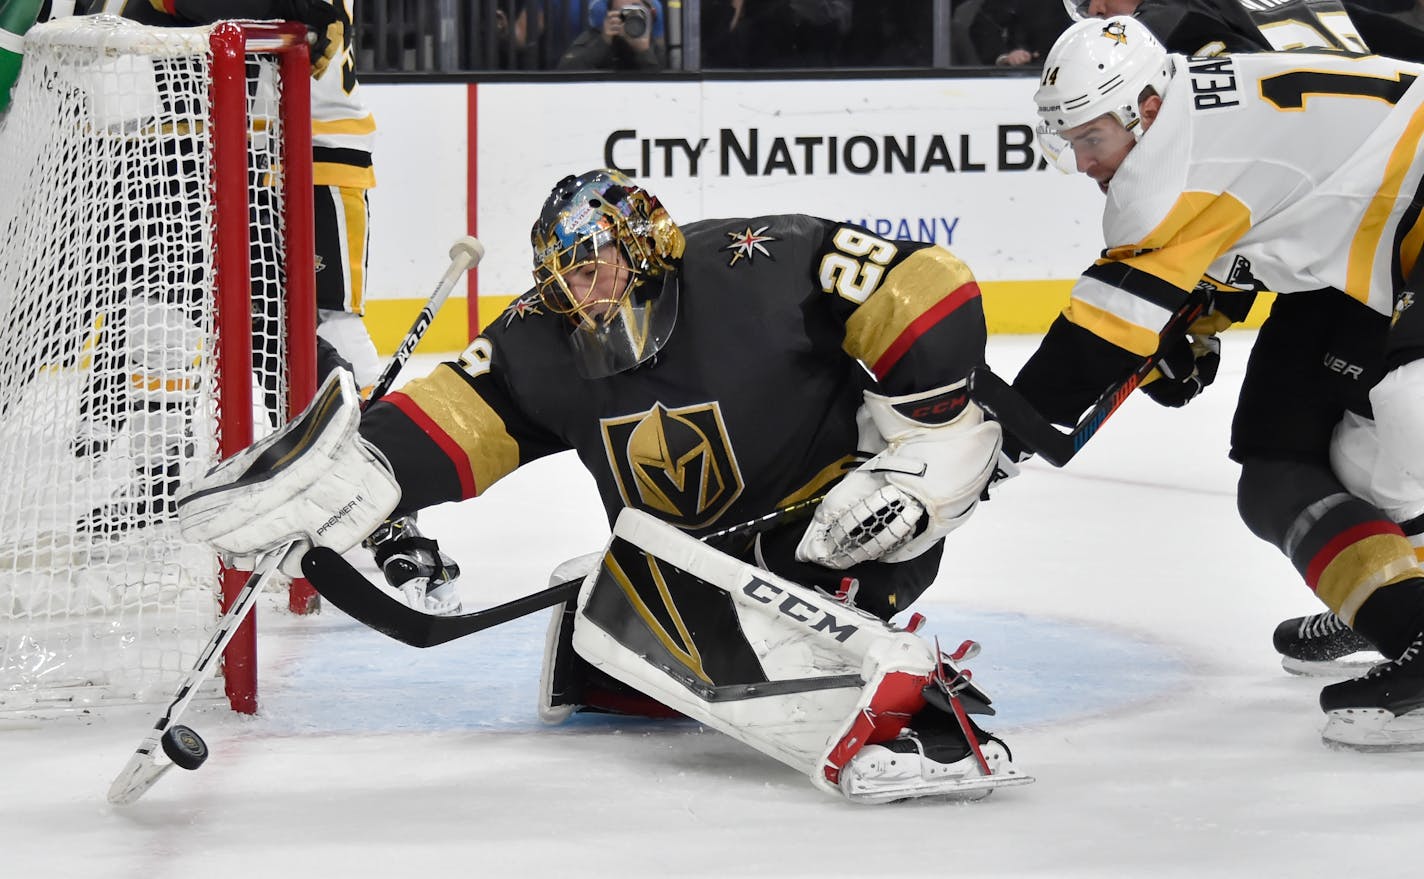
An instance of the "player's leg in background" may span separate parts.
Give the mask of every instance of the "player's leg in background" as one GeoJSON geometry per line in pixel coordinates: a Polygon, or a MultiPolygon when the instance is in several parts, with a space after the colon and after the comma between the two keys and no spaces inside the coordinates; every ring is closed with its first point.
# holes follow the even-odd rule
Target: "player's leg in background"
{"type": "MultiPolygon", "coordinates": [[[[361,316],[364,310],[369,218],[369,202],[365,188],[317,185],[314,194],[319,353],[318,370],[320,381],[334,368],[348,368],[365,395],[382,373],[379,356],[361,316]]],[[[364,542],[387,581],[414,608],[436,614],[456,614],[462,610],[455,581],[461,572],[453,559],[441,552],[437,542],[419,531],[414,513],[386,521],[364,542]]]]}
{"type": "Polygon", "coordinates": [[[108,531],[139,527],[171,516],[183,462],[194,456],[188,423],[200,386],[204,337],[202,300],[209,287],[204,259],[206,223],[196,206],[202,203],[196,188],[204,184],[193,175],[181,173],[194,144],[167,140],[154,143],[138,137],[127,146],[122,159],[134,169],[159,165],[167,172],[159,178],[121,169],[116,175],[117,207],[106,232],[113,269],[105,289],[96,291],[97,330],[79,407],[81,424],[74,443],[75,455],[97,456],[109,453],[116,439],[131,463],[133,479],[106,504],[99,506],[78,523],[80,530],[108,531]]]}
{"type": "Polygon", "coordinates": [[[1321,291],[1280,296],[1262,329],[1250,357],[1232,430],[1232,458],[1243,465],[1237,496],[1242,519],[1252,532],[1283,551],[1317,597],[1367,639],[1386,649],[1402,650],[1408,640],[1391,621],[1369,613],[1356,618],[1363,605],[1387,594],[1411,593],[1424,586],[1410,546],[1388,515],[1347,490],[1330,467],[1331,437],[1348,407],[1359,410],[1382,365],[1386,319],[1336,291],[1321,291]]]}
{"type": "MultiPolygon", "coordinates": [[[[314,191],[318,332],[350,366],[358,387],[367,392],[379,376],[381,365],[378,353],[362,318],[365,305],[365,283],[367,268],[369,205],[367,190],[351,187],[318,185],[314,191]]],[[[318,380],[324,380],[326,373],[320,372],[318,380]]]]}
{"type": "MultiPolygon", "coordinates": [[[[1399,300],[1390,328],[1385,355],[1385,374],[1369,393],[1376,454],[1367,492],[1360,493],[1385,510],[1401,526],[1420,558],[1424,560],[1424,466],[1418,461],[1419,449],[1424,447],[1424,361],[1424,306],[1417,305],[1415,294],[1405,293],[1399,300]]],[[[1415,269],[1413,283],[1416,288],[1424,287],[1424,253],[1415,269]]]]}
{"type": "Polygon", "coordinates": [[[1389,514],[1347,490],[1330,465],[1330,444],[1347,406],[1358,414],[1384,363],[1386,321],[1347,299],[1316,293],[1278,299],[1252,353],[1233,431],[1233,457],[1243,464],[1238,500],[1244,522],[1257,534],[1282,550],[1325,606],[1393,661],[1373,666],[1364,676],[1324,687],[1319,700],[1328,720],[1321,736],[1327,744],[1364,750],[1424,748],[1424,576],[1409,540],[1389,514]]]}
{"type": "MultiPolygon", "coordinates": [[[[1402,529],[1418,560],[1424,560],[1424,469],[1416,465],[1417,450],[1424,439],[1424,411],[1416,404],[1424,385],[1424,365],[1418,361],[1424,350],[1424,310],[1411,309],[1412,297],[1404,296],[1396,313],[1386,344],[1383,368],[1389,370],[1369,391],[1368,400],[1355,402],[1333,431],[1330,449],[1332,471],[1351,493],[1381,510],[1402,529]]],[[[1336,662],[1348,654],[1373,647],[1345,625],[1332,611],[1283,621],[1277,629],[1275,640],[1287,670],[1308,673],[1349,672],[1355,663],[1336,662]]]]}

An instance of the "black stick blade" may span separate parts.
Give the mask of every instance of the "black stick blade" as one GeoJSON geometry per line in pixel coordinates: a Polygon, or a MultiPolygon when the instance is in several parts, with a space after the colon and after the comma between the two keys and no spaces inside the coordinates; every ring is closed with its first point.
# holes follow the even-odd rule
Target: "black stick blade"
{"type": "Polygon", "coordinates": [[[1000,422],[1004,429],[1012,433],[1028,448],[1053,465],[1061,467],[1071,459],[1081,445],[1074,436],[1063,433],[1045,418],[1025,399],[997,374],[983,367],[978,367],[971,373],[969,384],[971,398],[991,417],[1000,422]]]}
{"type": "Polygon", "coordinates": [[[453,616],[434,616],[414,609],[390,595],[355,569],[338,553],[328,548],[316,547],[306,553],[302,561],[303,573],[317,592],[334,606],[358,621],[402,643],[423,648],[438,645],[564,602],[577,594],[581,579],[563,582],[527,596],[477,612],[453,616]]]}

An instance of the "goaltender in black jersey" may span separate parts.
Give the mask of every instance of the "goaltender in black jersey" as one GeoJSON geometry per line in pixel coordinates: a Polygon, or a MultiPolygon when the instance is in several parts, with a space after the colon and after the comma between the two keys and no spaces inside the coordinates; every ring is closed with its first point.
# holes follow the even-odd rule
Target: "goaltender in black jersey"
{"type": "Polygon", "coordinates": [[[983,363],[986,334],[979,289],[969,268],[943,247],[876,236],[860,226],[796,214],[675,223],[657,197],[617,171],[599,169],[557,182],[531,230],[535,287],[515,300],[459,357],[358,413],[333,380],[313,405],[327,421],[306,416],[267,444],[319,433],[312,446],[335,443],[331,456],[304,454],[271,477],[253,478],[280,457],[255,450],[209,473],[179,504],[185,532],[235,556],[269,551],[294,535],[343,551],[387,515],[475,497],[524,464],[571,448],[594,477],[614,533],[605,552],[574,562],[585,578],[578,598],[550,620],[540,714],[551,723],[578,709],[687,714],[809,774],[816,786],[867,803],[925,795],[978,796],[1001,784],[1023,782],[1002,742],[975,726],[967,714],[988,712],[987,699],[956,666],[973,648],[945,657],[922,638],[886,622],[923,593],[938,573],[943,539],[973,513],[993,478],[1013,472],[1000,452],[1002,433],[967,396],[967,376],[983,363]],[[768,516],[773,526],[749,538],[701,542],[726,528],[768,516]],[[809,524],[777,510],[815,508],[809,524]]]}
{"type": "MultiPolygon", "coordinates": [[[[978,287],[968,267],[942,247],[882,239],[858,227],[802,215],[709,220],[648,232],[646,268],[617,267],[572,251],[593,246],[568,236],[564,216],[615,187],[630,212],[657,202],[615,174],[599,173],[567,181],[540,221],[540,286],[517,299],[460,357],[374,407],[363,423],[363,435],[385,450],[404,488],[402,506],[422,507],[475,496],[520,465],[571,448],[594,478],[611,523],[625,507],[643,510],[697,537],[824,492],[866,459],[856,418],[868,390],[885,402],[886,418],[921,419],[927,431],[954,420],[973,420],[981,458],[964,478],[962,516],[973,508],[997,450],[997,425],[980,423],[963,390],[964,378],[984,358],[985,328],[978,287]],[[599,275],[587,301],[570,271],[599,275]]],[[[764,532],[754,550],[772,571],[834,592],[846,574],[860,580],[859,606],[887,619],[910,604],[935,578],[941,553],[938,539],[921,541],[923,552],[892,565],[877,557],[829,567],[797,562],[798,528],[764,532]]]]}

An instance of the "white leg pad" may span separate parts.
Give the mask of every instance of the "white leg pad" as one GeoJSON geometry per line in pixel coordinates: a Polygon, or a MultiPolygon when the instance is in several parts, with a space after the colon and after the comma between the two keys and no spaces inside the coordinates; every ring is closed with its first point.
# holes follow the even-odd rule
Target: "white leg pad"
{"type": "Polygon", "coordinates": [[[893,737],[912,713],[925,705],[920,692],[938,663],[934,649],[924,640],[816,592],[729,557],[646,514],[624,510],[598,570],[588,576],[580,592],[573,638],[574,651],[595,667],[663,703],[806,774],[820,789],[846,796],[834,776],[866,743],[866,738],[893,737]]]}
{"type": "MultiPolygon", "coordinates": [[[[538,716],[543,723],[555,726],[566,721],[578,707],[571,703],[555,704],[554,694],[556,671],[559,665],[561,637],[566,617],[563,604],[553,607],[547,629],[542,663],[539,689],[538,716]]],[[[574,558],[560,564],[550,576],[548,585],[553,586],[580,576],[586,578],[598,569],[602,554],[596,552],[574,558]]]]}

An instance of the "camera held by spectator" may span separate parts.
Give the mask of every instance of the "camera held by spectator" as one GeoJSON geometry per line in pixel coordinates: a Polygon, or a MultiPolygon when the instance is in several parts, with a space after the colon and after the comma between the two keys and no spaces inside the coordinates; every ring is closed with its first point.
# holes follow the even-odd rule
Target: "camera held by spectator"
{"type": "Polygon", "coordinates": [[[588,11],[588,28],[575,39],[558,64],[559,69],[628,70],[656,71],[664,67],[664,46],[657,38],[661,4],[650,0],[594,0],[588,11]]]}
{"type": "Polygon", "coordinates": [[[621,19],[621,27],[623,35],[631,40],[640,39],[646,36],[650,28],[650,12],[641,6],[629,6],[616,11],[616,15],[621,19]]]}

